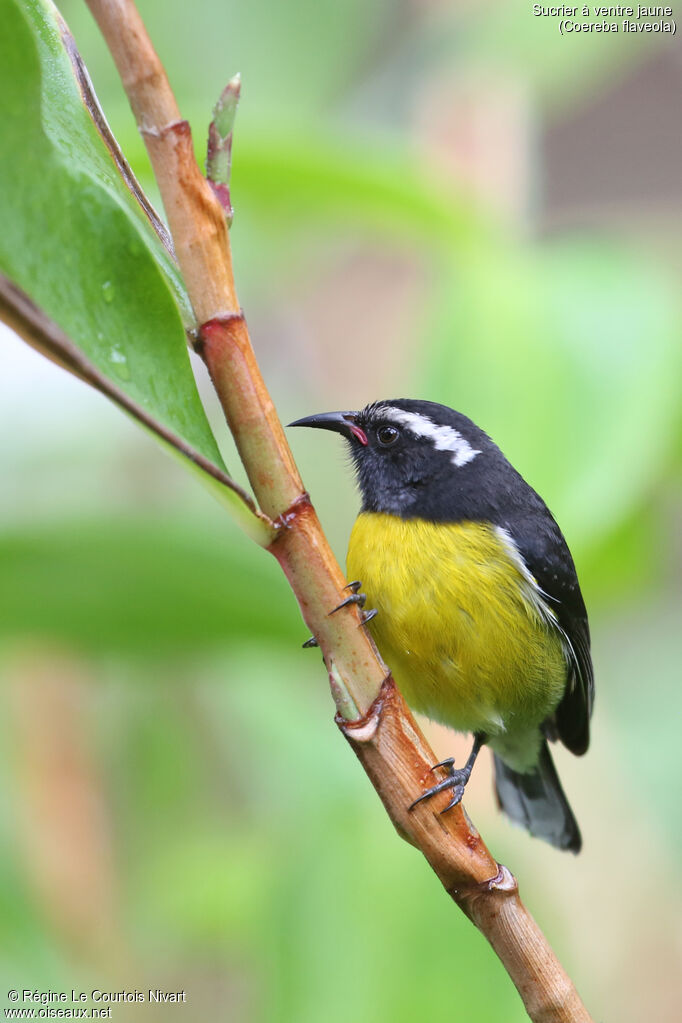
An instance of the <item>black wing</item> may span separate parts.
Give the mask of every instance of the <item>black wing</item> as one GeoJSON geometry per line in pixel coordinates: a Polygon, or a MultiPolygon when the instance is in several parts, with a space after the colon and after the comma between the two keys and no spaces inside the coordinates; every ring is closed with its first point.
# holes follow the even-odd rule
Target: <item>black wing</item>
{"type": "Polygon", "coordinates": [[[585,754],[589,744],[589,726],[594,694],[594,679],[590,648],[590,635],[587,615],[572,557],[560,529],[544,503],[532,490],[534,499],[530,508],[526,505],[522,513],[513,516],[506,526],[527,566],[543,592],[548,605],[554,613],[570,648],[568,683],[563,697],[555,713],[553,725],[558,736],[567,748],[577,755],[585,754]]]}

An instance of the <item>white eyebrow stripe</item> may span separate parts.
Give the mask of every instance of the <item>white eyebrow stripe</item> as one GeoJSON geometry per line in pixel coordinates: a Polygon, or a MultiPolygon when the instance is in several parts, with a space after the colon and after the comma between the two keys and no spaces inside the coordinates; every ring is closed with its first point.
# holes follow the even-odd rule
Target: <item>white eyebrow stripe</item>
{"type": "Polygon", "coordinates": [[[465,438],[456,430],[449,426],[436,424],[433,420],[426,416],[389,406],[381,406],[376,413],[378,418],[386,417],[392,422],[400,423],[416,436],[430,439],[437,450],[451,451],[452,455],[451,461],[455,465],[460,467],[472,461],[481,451],[473,448],[465,438]]]}

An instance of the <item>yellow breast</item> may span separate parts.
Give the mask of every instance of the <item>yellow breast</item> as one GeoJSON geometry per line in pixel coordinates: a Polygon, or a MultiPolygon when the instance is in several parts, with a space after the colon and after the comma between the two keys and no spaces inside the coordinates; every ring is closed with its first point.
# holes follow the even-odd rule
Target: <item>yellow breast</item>
{"type": "Polygon", "coordinates": [[[385,514],[362,513],[356,521],[349,541],[348,578],[361,580],[368,607],[379,610],[370,627],[379,648],[410,706],[430,717],[461,731],[482,731],[495,736],[509,729],[536,727],[557,707],[566,683],[567,670],[560,632],[540,615],[528,596],[528,582],[494,527],[479,523],[433,523],[422,520],[405,520],[385,514]]]}

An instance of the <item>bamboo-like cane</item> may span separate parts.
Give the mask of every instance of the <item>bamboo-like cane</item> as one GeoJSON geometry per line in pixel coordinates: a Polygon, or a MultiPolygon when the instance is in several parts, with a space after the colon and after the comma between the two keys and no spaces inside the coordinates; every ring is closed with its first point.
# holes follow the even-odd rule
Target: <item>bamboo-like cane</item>
{"type": "Polygon", "coordinates": [[[132,0],[87,0],[114,58],[149,153],[161,193],[177,257],[200,328],[199,348],[208,368],[262,512],[278,525],[278,535],[269,548],[287,575],[306,622],[321,646],[338,710],[337,722],[361,761],[400,834],[422,851],[451,896],[489,940],[521,995],[530,1018],[538,1023],[590,1023],[590,1016],[537,924],[521,902],[514,877],[494,860],[461,806],[442,816],[446,793],[408,813],[407,807],[427,785],[435,758],[362,625],[357,608],[350,606],[331,617],[328,613],[340,602],[345,582],[302,484],[282,428],[253,353],[246,323],[236,298],[225,211],[195,162],[189,125],[182,119],[165,73],[132,0]]]}

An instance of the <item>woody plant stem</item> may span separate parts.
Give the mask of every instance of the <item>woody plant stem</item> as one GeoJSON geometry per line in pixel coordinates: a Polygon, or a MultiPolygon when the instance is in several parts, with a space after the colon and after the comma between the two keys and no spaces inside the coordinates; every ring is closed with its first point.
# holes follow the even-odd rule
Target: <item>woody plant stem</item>
{"type": "Polygon", "coordinates": [[[200,327],[198,349],[209,371],[259,505],[274,525],[275,537],[268,547],[283,569],[298,600],[304,618],[322,650],[338,712],[336,720],[363,765],[399,833],[422,852],[453,899],[488,939],[521,995],[530,1018],[538,1023],[589,1023],[590,1018],[568,976],[561,967],[542,932],[520,900],[516,881],[506,868],[496,863],[460,805],[441,817],[447,794],[442,794],[408,812],[409,805],[431,780],[430,768],[436,759],[361,623],[357,608],[350,605],[331,617],[328,612],[342,600],[345,578],[331,551],[303,485],[272,402],[262,378],[236,296],[225,211],[195,162],[189,123],[182,119],[165,73],[132,0],[87,0],[114,58],[147,149],[162,196],[178,262],[200,327]]]}

